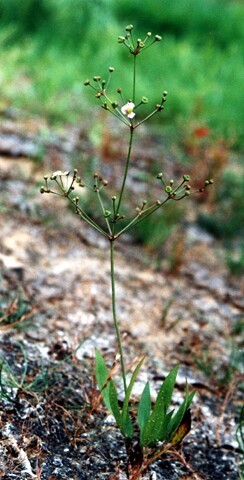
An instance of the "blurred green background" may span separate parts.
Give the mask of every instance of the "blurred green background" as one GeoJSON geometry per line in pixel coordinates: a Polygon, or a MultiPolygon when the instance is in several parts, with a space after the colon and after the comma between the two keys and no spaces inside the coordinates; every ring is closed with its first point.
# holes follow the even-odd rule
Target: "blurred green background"
{"type": "MultiPolygon", "coordinates": [[[[237,274],[244,269],[243,216],[243,180],[240,154],[244,144],[244,90],[243,86],[244,74],[244,0],[98,0],[4,0],[0,0],[0,86],[1,90],[0,115],[4,116],[10,110],[25,112],[30,117],[37,114],[48,119],[50,125],[66,123],[90,123],[95,109],[100,107],[88,88],[84,88],[84,81],[98,74],[107,79],[108,67],[112,65],[115,69],[110,86],[110,92],[115,92],[122,85],[126,98],[131,98],[131,59],[126,48],[117,42],[118,36],[126,34],[124,29],[127,24],[133,24],[136,37],[144,38],[147,31],[161,35],[163,40],[138,58],[138,97],[145,95],[153,106],[159,102],[163,91],[168,90],[168,100],[163,114],[157,115],[151,120],[164,127],[163,132],[177,159],[187,159],[188,164],[197,166],[191,175],[196,179],[202,164],[206,165],[217,181],[208,211],[199,214],[198,222],[218,239],[223,240],[227,250],[227,260],[232,271],[237,274]]],[[[157,244],[157,231],[152,235],[153,226],[144,224],[142,231],[136,231],[139,241],[147,242],[148,231],[153,243],[157,244]]],[[[170,222],[168,217],[160,220],[167,228],[170,222]]],[[[178,221],[171,214],[172,225],[178,221]]]]}
{"type": "Polygon", "coordinates": [[[169,100],[161,122],[173,123],[176,128],[187,129],[191,123],[209,126],[214,136],[223,136],[237,149],[244,143],[243,131],[244,115],[241,105],[244,99],[243,87],[244,5],[242,0],[137,0],[92,0],[7,0],[0,0],[0,54],[1,68],[0,81],[2,110],[7,104],[47,116],[52,121],[76,121],[90,106],[87,100],[87,92],[83,85],[84,80],[94,75],[104,74],[110,64],[116,68],[112,86],[116,89],[121,84],[126,84],[129,92],[130,84],[126,67],[130,60],[125,46],[117,44],[117,37],[124,34],[124,27],[129,23],[135,24],[136,34],[142,37],[148,31],[162,36],[163,40],[151,54],[142,56],[138,74],[141,87],[140,94],[148,96],[153,103],[158,102],[163,89],[169,91],[169,100]]]}

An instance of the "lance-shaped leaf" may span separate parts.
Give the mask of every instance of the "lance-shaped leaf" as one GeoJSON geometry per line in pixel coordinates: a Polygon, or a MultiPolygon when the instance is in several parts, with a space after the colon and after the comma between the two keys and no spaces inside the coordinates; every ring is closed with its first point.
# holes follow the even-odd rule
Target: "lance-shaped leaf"
{"type": "Polygon", "coordinates": [[[123,404],[122,413],[122,430],[126,424],[127,422],[128,424],[128,407],[131,394],[135,381],[143,362],[145,358],[144,355],[137,365],[132,375],[130,382],[128,386],[123,404]]]}
{"type": "Polygon", "coordinates": [[[141,435],[147,422],[150,416],[151,404],[150,387],[148,382],[147,382],[142,393],[139,404],[138,409],[138,423],[140,431],[141,435]]]}
{"type": "Polygon", "coordinates": [[[170,422],[170,429],[169,433],[170,435],[170,441],[174,436],[181,423],[185,413],[188,409],[192,401],[195,394],[195,390],[189,394],[188,385],[187,383],[186,385],[186,394],[185,398],[183,402],[170,422]]]}
{"type": "Polygon", "coordinates": [[[107,368],[103,358],[101,354],[98,350],[96,350],[95,355],[95,371],[97,383],[103,399],[105,405],[110,412],[113,413],[110,402],[109,396],[110,388],[109,375],[109,371],[107,368]]]}
{"type": "Polygon", "coordinates": [[[166,413],[171,401],[172,396],[177,374],[178,370],[178,367],[175,367],[168,375],[162,385],[157,396],[154,408],[144,428],[141,432],[141,444],[145,446],[153,445],[159,441],[167,435],[169,422],[173,412],[166,413]]]}
{"type": "Polygon", "coordinates": [[[112,380],[110,380],[109,383],[109,399],[112,412],[119,428],[121,427],[121,415],[116,389],[112,380]]]}
{"type": "Polygon", "coordinates": [[[176,380],[177,375],[178,371],[178,365],[171,370],[171,371],[165,379],[159,391],[157,399],[160,397],[164,398],[165,412],[165,414],[170,405],[176,380]]]}

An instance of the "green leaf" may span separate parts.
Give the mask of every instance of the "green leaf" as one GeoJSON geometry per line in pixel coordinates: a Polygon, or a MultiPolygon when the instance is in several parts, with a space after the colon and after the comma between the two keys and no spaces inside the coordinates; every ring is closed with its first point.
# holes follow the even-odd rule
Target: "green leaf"
{"type": "Polygon", "coordinates": [[[95,371],[97,383],[103,399],[105,405],[110,412],[113,413],[110,403],[109,395],[110,391],[110,386],[108,381],[109,375],[109,371],[107,368],[103,358],[101,354],[98,350],[96,350],[95,355],[95,371]]]}
{"type": "Polygon", "coordinates": [[[179,427],[186,411],[189,407],[192,401],[195,394],[195,390],[189,394],[188,385],[187,383],[186,385],[186,394],[185,398],[183,402],[174,416],[171,420],[169,434],[170,434],[170,438],[171,440],[179,427]]]}
{"type": "Polygon", "coordinates": [[[138,408],[138,423],[141,435],[148,420],[150,416],[151,404],[151,400],[149,383],[148,382],[145,386],[143,391],[141,397],[138,408]]]}
{"type": "Polygon", "coordinates": [[[169,430],[169,424],[173,411],[167,414],[167,410],[170,404],[178,370],[178,367],[175,367],[168,375],[162,385],[157,396],[154,408],[146,424],[144,429],[141,433],[141,443],[146,446],[153,445],[159,441],[168,434],[169,430]]]}
{"type": "Polygon", "coordinates": [[[161,426],[164,419],[165,414],[164,413],[164,401],[162,397],[160,397],[155,405],[155,406],[149,418],[141,435],[141,441],[142,445],[147,446],[154,445],[159,439],[159,435],[161,430],[161,426]]]}
{"type": "Polygon", "coordinates": [[[119,428],[121,427],[121,414],[119,406],[117,394],[116,389],[112,380],[110,380],[109,383],[109,399],[112,412],[117,423],[119,428]]]}
{"type": "Polygon", "coordinates": [[[122,430],[121,428],[121,432],[125,437],[129,438],[133,438],[133,427],[131,419],[128,413],[126,419],[126,420],[124,424],[122,430]]]}
{"type": "Polygon", "coordinates": [[[142,357],[142,358],[137,365],[133,373],[128,387],[126,393],[125,398],[123,403],[122,414],[122,426],[124,425],[127,419],[128,415],[128,406],[132,390],[134,384],[137,376],[141,367],[145,357],[142,357]]]}
{"type": "Polygon", "coordinates": [[[161,441],[166,440],[170,432],[170,421],[173,414],[174,413],[174,409],[172,410],[166,414],[164,418],[160,428],[158,428],[158,441],[161,441]]]}
{"type": "Polygon", "coordinates": [[[166,413],[170,405],[176,380],[177,375],[179,366],[175,366],[167,376],[164,381],[159,391],[156,402],[156,404],[158,400],[161,396],[164,400],[165,412],[163,413],[166,413]]]}

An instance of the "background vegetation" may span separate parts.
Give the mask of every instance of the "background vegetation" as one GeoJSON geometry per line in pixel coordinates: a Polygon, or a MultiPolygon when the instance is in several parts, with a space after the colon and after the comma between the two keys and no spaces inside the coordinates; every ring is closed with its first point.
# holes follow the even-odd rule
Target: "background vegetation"
{"type": "MultiPolygon", "coordinates": [[[[155,120],[168,132],[177,152],[178,158],[187,158],[199,164],[202,159],[218,170],[217,179],[222,182],[222,187],[218,189],[215,200],[217,207],[211,214],[201,215],[199,222],[218,238],[222,238],[230,251],[228,261],[232,269],[238,272],[243,266],[243,244],[238,243],[239,256],[232,255],[231,250],[235,242],[236,235],[240,237],[241,214],[243,199],[240,166],[226,173],[221,162],[228,151],[237,152],[239,164],[239,153],[244,143],[243,129],[244,121],[244,91],[243,87],[244,7],[242,0],[146,0],[119,0],[81,0],[0,0],[0,60],[1,64],[0,83],[1,92],[0,111],[3,115],[8,111],[21,109],[31,115],[39,114],[49,119],[50,123],[69,122],[84,122],[84,118],[90,117],[91,107],[91,91],[84,87],[84,79],[98,75],[106,77],[108,66],[113,65],[116,70],[111,81],[111,92],[122,85],[125,92],[131,93],[131,82],[127,68],[129,61],[127,49],[117,43],[117,37],[124,33],[124,27],[130,23],[134,24],[137,34],[142,36],[148,31],[162,36],[163,40],[149,55],[145,54],[141,56],[138,74],[140,87],[138,97],[146,95],[153,104],[157,103],[164,89],[169,93],[167,107],[162,115],[155,116],[155,120]],[[219,146],[214,154],[209,155],[209,144],[219,146]]],[[[148,231],[152,236],[152,226],[148,224],[148,231]]]]}
{"type": "Polygon", "coordinates": [[[154,51],[153,57],[144,55],[140,70],[142,94],[150,92],[151,101],[157,103],[161,90],[168,89],[170,101],[162,121],[172,121],[186,130],[193,123],[207,124],[212,130],[214,135],[223,135],[237,148],[243,141],[244,114],[240,106],[243,99],[243,66],[242,47],[244,43],[244,6],[242,0],[177,0],[173,2],[166,0],[119,0],[95,0],[92,3],[88,0],[0,0],[1,51],[0,58],[2,69],[0,79],[1,90],[5,94],[0,102],[48,115],[51,120],[75,120],[87,106],[86,94],[82,81],[93,74],[103,74],[111,63],[118,72],[112,86],[116,89],[119,82],[126,83],[129,91],[130,85],[126,68],[128,57],[126,49],[116,43],[118,35],[123,34],[123,27],[131,22],[142,35],[148,31],[162,35],[164,41],[154,51]]]}

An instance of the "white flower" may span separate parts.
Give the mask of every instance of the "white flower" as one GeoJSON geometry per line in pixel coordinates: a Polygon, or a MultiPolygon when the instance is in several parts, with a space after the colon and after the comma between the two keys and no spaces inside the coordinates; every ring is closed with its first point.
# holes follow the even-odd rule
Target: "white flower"
{"type": "Polygon", "coordinates": [[[127,102],[121,109],[121,111],[123,115],[127,115],[127,117],[131,119],[134,118],[135,114],[133,111],[133,110],[135,106],[136,105],[132,102],[127,102]]]}

